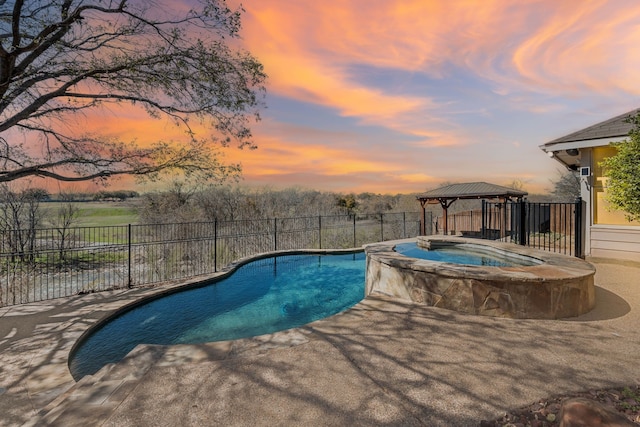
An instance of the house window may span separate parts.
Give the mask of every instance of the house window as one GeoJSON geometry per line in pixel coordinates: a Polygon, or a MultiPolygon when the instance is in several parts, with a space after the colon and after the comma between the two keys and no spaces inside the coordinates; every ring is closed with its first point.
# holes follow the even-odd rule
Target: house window
{"type": "Polygon", "coordinates": [[[640,221],[629,222],[625,217],[623,212],[618,210],[614,211],[609,210],[607,201],[605,200],[607,179],[600,164],[605,158],[615,155],[616,149],[610,146],[594,147],[593,150],[593,200],[594,224],[609,225],[640,225],[640,221]]]}

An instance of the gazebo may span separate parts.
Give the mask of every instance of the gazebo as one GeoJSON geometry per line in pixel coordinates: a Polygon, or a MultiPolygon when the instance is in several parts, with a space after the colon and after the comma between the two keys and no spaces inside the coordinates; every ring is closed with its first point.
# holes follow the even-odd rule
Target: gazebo
{"type": "Polygon", "coordinates": [[[512,200],[520,201],[528,194],[527,192],[484,182],[472,182],[468,183],[452,184],[429,191],[421,195],[417,196],[422,208],[421,232],[422,236],[426,234],[426,204],[439,202],[443,209],[444,234],[448,234],[447,215],[447,211],[451,204],[457,200],[466,199],[497,199],[505,201],[512,200]]]}

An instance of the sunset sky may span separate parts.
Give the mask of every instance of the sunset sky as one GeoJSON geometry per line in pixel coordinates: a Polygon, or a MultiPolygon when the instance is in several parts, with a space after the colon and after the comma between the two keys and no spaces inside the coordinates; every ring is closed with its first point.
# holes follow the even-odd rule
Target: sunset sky
{"type": "Polygon", "coordinates": [[[298,186],[323,190],[386,193],[425,191],[444,182],[485,181],[505,185],[519,178],[530,193],[547,190],[561,165],[548,158],[537,146],[555,138],[639,107],[637,73],[640,67],[640,3],[636,0],[445,0],[345,0],[330,2],[287,0],[245,0],[242,37],[247,49],[260,59],[269,75],[267,105],[262,121],[253,127],[258,151],[229,151],[228,158],[243,163],[245,185],[298,186]]]}
{"type": "MultiPolygon", "coordinates": [[[[537,147],[545,142],[640,107],[637,73],[640,68],[640,0],[345,0],[335,1],[245,0],[241,43],[262,62],[268,75],[266,107],[262,112],[262,121],[252,126],[258,150],[226,149],[226,160],[243,164],[243,185],[281,188],[294,186],[325,191],[391,193],[422,192],[450,182],[485,181],[506,186],[518,179],[530,193],[548,192],[562,168],[537,147]]],[[[151,120],[143,111],[103,113],[94,121],[99,131],[126,138],[180,138],[180,131],[151,120]]],[[[126,180],[115,187],[129,186],[126,180]]]]}

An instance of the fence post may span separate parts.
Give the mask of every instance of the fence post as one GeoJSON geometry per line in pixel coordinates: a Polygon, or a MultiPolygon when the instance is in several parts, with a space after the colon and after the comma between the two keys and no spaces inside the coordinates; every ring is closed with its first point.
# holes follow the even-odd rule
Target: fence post
{"type": "Polygon", "coordinates": [[[322,216],[320,215],[318,216],[319,224],[319,249],[322,249],[322,219],[321,221],[322,216]]]}
{"type": "Polygon", "coordinates": [[[406,212],[403,211],[403,238],[405,238],[407,237],[406,228],[406,212]]]}
{"type": "Polygon", "coordinates": [[[353,246],[355,249],[356,245],[356,215],[354,212],[353,217],[353,246]]]}
{"type": "Polygon", "coordinates": [[[131,271],[132,257],[132,225],[128,223],[128,280],[127,287],[130,288],[132,287],[131,271]]]}
{"type": "Polygon", "coordinates": [[[583,224],[583,203],[581,197],[577,197],[575,201],[575,221],[574,256],[581,258],[584,258],[583,235],[585,228],[585,224],[583,224]]]}
{"type": "Polygon", "coordinates": [[[503,204],[502,209],[503,207],[503,216],[502,214],[503,219],[501,227],[502,227],[502,230],[500,234],[500,238],[502,239],[506,237],[507,235],[507,226],[508,228],[507,219],[507,201],[505,197],[503,204]]]}
{"type": "Polygon", "coordinates": [[[217,218],[214,218],[214,273],[217,272],[217,253],[218,233],[218,223],[217,218]]]}
{"type": "Polygon", "coordinates": [[[481,205],[481,231],[480,229],[482,239],[486,239],[486,200],[482,198],[481,205]]]}
{"type": "Polygon", "coordinates": [[[527,245],[526,244],[527,238],[528,233],[526,229],[526,211],[527,213],[526,204],[526,200],[522,199],[519,204],[519,226],[520,230],[519,239],[519,244],[523,246],[527,245]]]}
{"type": "Polygon", "coordinates": [[[274,251],[277,251],[277,218],[274,218],[274,251]]]}

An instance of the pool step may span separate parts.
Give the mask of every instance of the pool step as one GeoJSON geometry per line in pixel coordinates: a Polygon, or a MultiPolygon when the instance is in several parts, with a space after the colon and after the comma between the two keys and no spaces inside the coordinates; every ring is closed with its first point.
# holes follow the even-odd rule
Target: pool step
{"type": "Polygon", "coordinates": [[[86,376],[79,380],[76,384],[45,407],[40,414],[24,426],[46,425],[51,426],[87,426],[87,420],[107,419],[113,411],[135,388],[140,380],[157,361],[161,359],[165,351],[163,347],[144,345],[135,349],[120,363],[107,365],[95,374],[86,376]]]}

